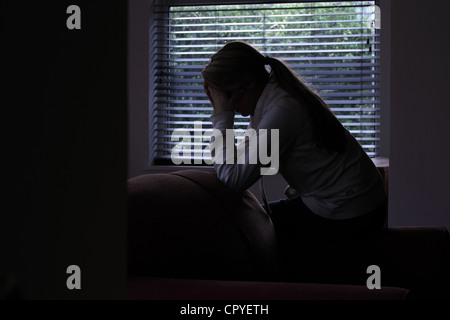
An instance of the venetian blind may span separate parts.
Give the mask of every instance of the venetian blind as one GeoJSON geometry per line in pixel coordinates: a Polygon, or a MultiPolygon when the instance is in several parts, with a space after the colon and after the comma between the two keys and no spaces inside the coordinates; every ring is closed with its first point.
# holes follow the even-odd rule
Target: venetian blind
{"type": "MultiPolygon", "coordinates": [[[[171,158],[172,151],[179,146],[181,141],[191,148],[188,155],[193,161],[202,157],[209,141],[208,131],[212,128],[209,118],[212,113],[212,108],[203,90],[201,71],[211,56],[227,42],[235,40],[244,41],[254,46],[263,54],[283,60],[301,76],[325,100],[337,117],[360,143],[370,157],[377,156],[380,129],[379,112],[380,105],[379,44],[378,30],[373,27],[375,16],[374,1],[317,2],[242,4],[185,6],[156,3],[150,30],[151,58],[150,64],[151,72],[150,104],[151,112],[151,136],[153,148],[151,155],[154,163],[167,163],[171,158]],[[178,132],[177,138],[173,137],[174,132],[178,132]]],[[[238,136],[246,129],[249,119],[236,115],[235,131],[238,136]]]]}

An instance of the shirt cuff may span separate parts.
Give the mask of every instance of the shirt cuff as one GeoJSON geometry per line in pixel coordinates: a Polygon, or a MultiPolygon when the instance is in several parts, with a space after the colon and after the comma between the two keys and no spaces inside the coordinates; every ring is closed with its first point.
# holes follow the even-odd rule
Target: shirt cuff
{"type": "Polygon", "coordinates": [[[221,112],[213,114],[210,118],[212,122],[214,130],[215,129],[219,129],[217,130],[223,131],[227,129],[233,129],[235,112],[229,111],[225,111],[227,112],[221,112]]]}

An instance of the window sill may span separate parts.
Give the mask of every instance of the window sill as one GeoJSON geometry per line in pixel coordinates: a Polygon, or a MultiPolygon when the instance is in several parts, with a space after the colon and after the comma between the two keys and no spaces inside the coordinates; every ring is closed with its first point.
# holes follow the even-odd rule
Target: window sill
{"type": "MultiPolygon", "coordinates": [[[[214,166],[202,165],[168,165],[162,164],[160,165],[152,165],[145,169],[146,173],[168,173],[183,170],[198,170],[210,172],[215,172],[214,166]]],[[[382,170],[383,172],[387,172],[389,168],[389,158],[377,157],[376,158],[372,158],[372,160],[379,170],[382,170]]]]}

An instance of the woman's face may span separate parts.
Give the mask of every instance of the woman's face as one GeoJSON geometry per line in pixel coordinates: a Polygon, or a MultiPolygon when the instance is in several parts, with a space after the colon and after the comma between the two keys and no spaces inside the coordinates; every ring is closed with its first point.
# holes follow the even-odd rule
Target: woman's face
{"type": "Polygon", "coordinates": [[[213,105],[215,112],[226,111],[233,111],[239,113],[243,116],[247,116],[252,115],[255,109],[263,88],[259,89],[252,83],[245,86],[232,86],[225,89],[204,82],[204,88],[207,95],[213,105]]]}
{"type": "Polygon", "coordinates": [[[248,85],[250,86],[237,88],[233,90],[227,91],[227,95],[230,97],[236,112],[241,114],[243,116],[247,116],[252,115],[255,109],[260,96],[263,90],[257,90],[253,84],[248,85]]]}

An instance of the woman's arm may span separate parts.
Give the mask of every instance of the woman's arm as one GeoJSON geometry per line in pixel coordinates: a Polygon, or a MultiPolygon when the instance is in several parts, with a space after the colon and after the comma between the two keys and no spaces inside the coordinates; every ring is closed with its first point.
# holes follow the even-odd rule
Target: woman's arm
{"type": "Polygon", "coordinates": [[[230,112],[215,113],[211,118],[216,135],[221,136],[213,136],[210,146],[213,155],[214,153],[213,161],[218,177],[225,185],[234,191],[239,192],[245,190],[251,186],[263,175],[272,175],[278,172],[280,160],[280,155],[288,149],[295,137],[295,130],[292,129],[292,123],[295,122],[295,117],[284,108],[274,107],[265,114],[257,128],[247,130],[243,141],[236,147],[234,143],[235,140],[233,128],[234,120],[234,113],[230,112]]]}

